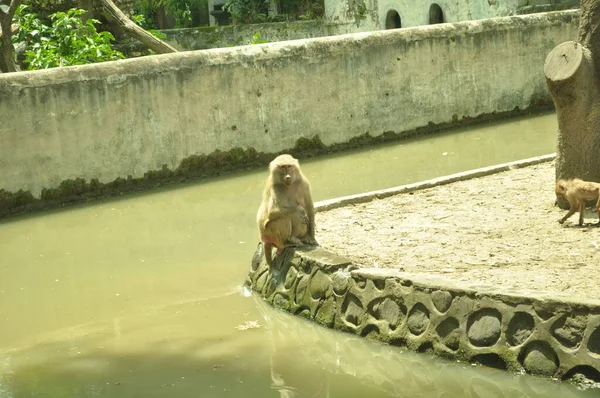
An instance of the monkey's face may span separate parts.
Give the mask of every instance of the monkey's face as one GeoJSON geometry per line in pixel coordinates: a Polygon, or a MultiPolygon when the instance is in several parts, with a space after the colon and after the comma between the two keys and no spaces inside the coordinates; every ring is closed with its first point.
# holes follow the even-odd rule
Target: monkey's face
{"type": "Polygon", "coordinates": [[[276,171],[277,179],[279,182],[289,186],[295,181],[295,172],[296,170],[294,165],[286,164],[279,164],[275,170],[276,171]]]}

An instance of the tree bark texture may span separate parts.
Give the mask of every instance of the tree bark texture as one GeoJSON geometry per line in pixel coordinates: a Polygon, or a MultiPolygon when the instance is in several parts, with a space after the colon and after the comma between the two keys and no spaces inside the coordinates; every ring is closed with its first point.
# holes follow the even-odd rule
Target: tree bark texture
{"type": "Polygon", "coordinates": [[[12,42],[12,19],[17,8],[20,4],[21,0],[4,1],[0,0],[0,4],[8,6],[8,9],[0,8],[0,69],[3,73],[16,72],[20,70],[15,60],[12,42]]]}
{"type": "MultiPolygon", "coordinates": [[[[558,124],[556,170],[556,179],[580,178],[584,180],[600,182],[600,0],[581,0],[581,16],[577,41],[566,42],[559,45],[550,52],[545,61],[544,70],[546,81],[556,109],[558,124]]],[[[558,206],[564,209],[570,207],[566,201],[558,198],[558,206]]]]}
{"type": "Polygon", "coordinates": [[[160,54],[163,53],[167,53],[178,52],[175,48],[154,36],[140,27],[128,18],[115,4],[112,0],[100,0],[108,14],[110,18],[114,20],[128,35],[138,40],[155,52],[160,54]]]}

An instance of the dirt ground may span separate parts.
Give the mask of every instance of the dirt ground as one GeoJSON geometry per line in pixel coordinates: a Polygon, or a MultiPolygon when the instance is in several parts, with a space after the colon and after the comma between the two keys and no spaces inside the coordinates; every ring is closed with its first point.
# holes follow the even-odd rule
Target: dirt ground
{"type": "Polygon", "coordinates": [[[591,298],[600,298],[600,228],[591,225],[599,220],[593,208],[587,208],[583,227],[577,227],[578,215],[574,215],[562,225],[556,221],[566,213],[554,205],[554,162],[541,164],[392,197],[363,204],[352,205],[316,214],[318,240],[323,247],[352,259],[356,264],[368,267],[394,268],[413,273],[427,273],[445,277],[460,283],[493,285],[497,287],[562,293],[591,298]]]}

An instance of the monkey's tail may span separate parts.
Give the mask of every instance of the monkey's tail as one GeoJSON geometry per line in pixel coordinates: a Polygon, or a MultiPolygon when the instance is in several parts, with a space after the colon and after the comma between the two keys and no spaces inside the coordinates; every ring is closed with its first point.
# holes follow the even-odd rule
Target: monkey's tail
{"type": "Polygon", "coordinates": [[[266,262],[269,266],[270,268],[272,265],[272,251],[273,245],[269,243],[263,242],[263,248],[266,262]]]}

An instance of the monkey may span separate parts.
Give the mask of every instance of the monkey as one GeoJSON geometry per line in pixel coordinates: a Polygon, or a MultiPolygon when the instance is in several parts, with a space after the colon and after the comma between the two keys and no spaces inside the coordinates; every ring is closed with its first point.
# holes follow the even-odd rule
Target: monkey
{"type": "Polygon", "coordinates": [[[270,268],[272,267],[272,247],[276,248],[278,253],[282,252],[285,247],[296,246],[304,244],[317,245],[315,238],[314,204],[312,199],[310,182],[301,171],[298,160],[287,153],[276,157],[269,165],[269,175],[265,184],[262,200],[256,216],[259,232],[265,255],[265,259],[270,268]]]}
{"type": "Polygon", "coordinates": [[[596,225],[600,226],[600,188],[600,183],[584,181],[580,179],[573,179],[567,180],[559,179],[555,185],[555,190],[556,196],[565,199],[569,202],[570,208],[566,215],[557,221],[562,224],[577,211],[579,211],[579,221],[578,225],[582,227],[585,206],[588,200],[596,200],[596,209],[599,216],[599,220],[596,225]]]}

